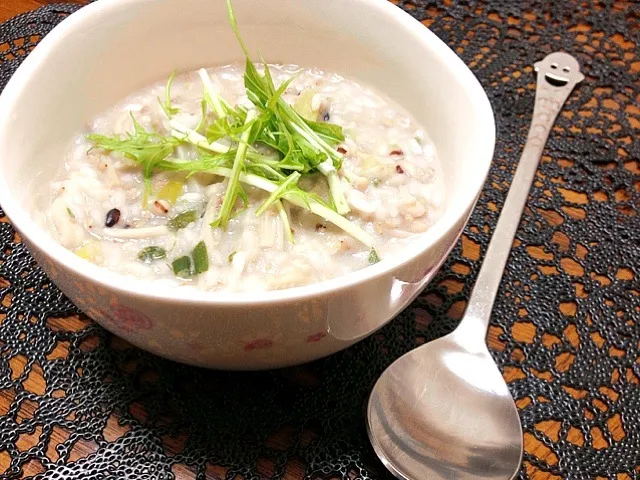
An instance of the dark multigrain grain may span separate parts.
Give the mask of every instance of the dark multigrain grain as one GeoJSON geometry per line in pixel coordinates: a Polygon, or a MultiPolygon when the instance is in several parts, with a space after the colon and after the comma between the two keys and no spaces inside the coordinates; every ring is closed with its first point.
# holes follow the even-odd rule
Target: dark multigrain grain
{"type": "Polygon", "coordinates": [[[119,209],[115,208],[114,208],[110,210],[109,210],[106,215],[105,224],[106,227],[112,227],[116,225],[120,219],[121,213],[119,209]]]}
{"type": "Polygon", "coordinates": [[[154,203],[155,208],[160,212],[167,214],[169,210],[162,202],[156,200],[154,203]]]}

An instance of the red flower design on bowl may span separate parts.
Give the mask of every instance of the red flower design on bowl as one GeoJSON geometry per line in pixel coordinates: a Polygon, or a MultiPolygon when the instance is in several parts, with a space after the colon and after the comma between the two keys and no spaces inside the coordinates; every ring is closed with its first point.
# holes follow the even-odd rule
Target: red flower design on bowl
{"type": "Polygon", "coordinates": [[[318,342],[324,338],[327,334],[326,332],[319,332],[308,336],[306,341],[308,342],[306,343],[313,343],[318,342]]]}
{"type": "Polygon", "coordinates": [[[263,338],[258,338],[260,339],[255,339],[249,342],[244,345],[244,351],[250,351],[269,348],[273,345],[273,341],[269,339],[263,338]]]}
{"type": "Polygon", "coordinates": [[[140,312],[131,308],[119,305],[111,306],[108,312],[102,312],[104,317],[119,328],[128,332],[133,332],[141,330],[148,330],[152,328],[153,324],[152,320],[140,312]]]}

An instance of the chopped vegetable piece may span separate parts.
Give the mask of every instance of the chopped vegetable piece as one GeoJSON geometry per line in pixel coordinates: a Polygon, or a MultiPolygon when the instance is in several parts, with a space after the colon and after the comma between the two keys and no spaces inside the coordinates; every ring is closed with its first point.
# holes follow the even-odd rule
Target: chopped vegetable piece
{"type": "Polygon", "coordinates": [[[163,188],[159,191],[157,195],[157,199],[161,200],[165,200],[171,203],[171,204],[175,204],[178,199],[182,193],[183,189],[183,183],[178,181],[171,180],[166,183],[163,188]]]}
{"type": "Polygon", "coordinates": [[[67,207],[66,210],[69,216],[73,219],[75,219],[76,218],[74,213],[73,213],[69,207],[67,207]]]}
{"type": "Polygon", "coordinates": [[[196,210],[190,210],[179,214],[168,221],[167,226],[172,230],[178,230],[184,228],[189,224],[197,220],[198,218],[198,214],[196,210]]]}
{"type": "Polygon", "coordinates": [[[191,276],[193,272],[192,262],[190,257],[185,255],[176,259],[172,263],[172,267],[173,271],[176,276],[185,278],[191,276]]]}
{"type": "Polygon", "coordinates": [[[228,262],[231,264],[233,261],[234,256],[236,255],[237,251],[232,251],[228,256],[228,262]]]}
{"type": "Polygon", "coordinates": [[[116,208],[113,208],[107,212],[105,222],[105,226],[110,228],[114,226],[119,222],[121,214],[120,210],[116,208]]]}
{"type": "Polygon", "coordinates": [[[380,262],[381,259],[380,258],[378,255],[377,251],[373,248],[371,248],[368,258],[368,261],[370,265],[380,262]]]}
{"type": "Polygon", "coordinates": [[[294,104],[294,110],[302,117],[306,120],[312,121],[316,119],[317,115],[317,110],[315,113],[312,107],[312,100],[316,92],[311,89],[304,89],[297,98],[294,104]]]}
{"type": "Polygon", "coordinates": [[[148,246],[141,250],[138,254],[137,258],[147,264],[152,263],[153,261],[161,259],[166,257],[166,251],[164,248],[156,246],[148,246]]]}
{"type": "Polygon", "coordinates": [[[208,270],[209,266],[209,261],[207,249],[204,241],[200,241],[193,250],[192,254],[193,260],[194,272],[196,275],[204,272],[208,270]]]}
{"type": "Polygon", "coordinates": [[[101,246],[99,242],[95,241],[89,241],[74,251],[75,254],[81,258],[91,261],[95,261],[97,256],[101,253],[101,246]]]}

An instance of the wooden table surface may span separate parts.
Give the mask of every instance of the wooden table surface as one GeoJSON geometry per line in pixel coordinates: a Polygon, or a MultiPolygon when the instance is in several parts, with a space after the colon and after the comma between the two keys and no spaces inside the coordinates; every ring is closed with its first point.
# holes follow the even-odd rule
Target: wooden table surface
{"type": "MultiPolygon", "coordinates": [[[[20,13],[26,12],[45,5],[55,3],[60,0],[0,0],[0,23],[20,13]]],[[[525,436],[525,449],[537,457],[543,459],[548,455],[544,451],[549,449],[532,436],[525,436]]],[[[488,344],[494,349],[500,349],[500,343],[497,336],[502,332],[490,330],[488,337],[488,344]]],[[[288,473],[287,478],[301,478],[304,467],[301,465],[288,469],[288,473]]],[[[535,467],[531,467],[534,468],[529,472],[532,477],[537,479],[552,478],[550,475],[539,471],[535,473],[535,467]]],[[[467,242],[467,249],[471,254],[467,256],[477,259],[477,246],[467,242]]],[[[594,441],[594,447],[598,448],[606,446],[605,440],[597,437],[594,441]]],[[[504,376],[507,381],[510,381],[517,372],[505,371],[504,376]]],[[[567,273],[573,274],[572,269],[580,269],[579,264],[567,265],[567,273]]],[[[553,425],[548,425],[548,433],[543,426],[543,431],[553,436],[556,427],[553,425]]],[[[0,397],[0,411],[5,410],[3,403],[8,401],[0,397]]],[[[8,465],[3,464],[3,460],[0,456],[0,471],[3,471],[8,465]]],[[[513,331],[514,335],[520,334],[525,337],[531,332],[519,332],[513,331]]],[[[81,0],[64,0],[73,3],[85,3],[81,0]]],[[[465,306],[459,305],[460,316],[465,306]]],[[[569,341],[577,340],[577,334],[573,331],[574,338],[569,341]]],[[[25,475],[36,473],[25,471],[25,475]]],[[[571,337],[571,332],[567,332],[567,336],[571,337]]],[[[118,428],[116,424],[112,428],[118,428]]],[[[522,324],[523,330],[525,329],[524,324],[522,324]]],[[[181,478],[178,474],[176,478],[181,478]]]]}

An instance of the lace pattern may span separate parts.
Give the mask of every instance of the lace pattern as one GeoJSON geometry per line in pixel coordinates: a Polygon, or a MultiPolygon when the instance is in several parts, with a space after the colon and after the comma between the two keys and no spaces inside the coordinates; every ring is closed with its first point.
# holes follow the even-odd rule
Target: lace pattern
{"type": "MultiPolygon", "coordinates": [[[[0,478],[75,479],[133,478],[144,479],[194,478],[255,479],[369,479],[390,478],[368,445],[363,412],[371,387],[383,369],[404,352],[451,331],[458,324],[526,137],[534,99],[533,63],[555,50],[566,50],[578,58],[587,79],[573,92],[550,136],[511,255],[494,311],[488,341],[519,407],[527,446],[519,478],[624,479],[640,478],[640,146],[640,7],[634,1],[503,1],[490,6],[479,1],[441,2],[415,0],[396,3],[432,29],[466,61],[486,88],[495,110],[499,130],[495,158],[487,185],[463,237],[436,278],[405,312],[374,336],[341,353],[312,364],[286,370],[256,373],[214,372],[176,364],[135,349],[88,320],[53,286],[33,261],[0,209],[0,465],[8,467],[0,478]]],[[[35,44],[77,6],[57,3],[0,24],[0,88],[35,44]]]]}

